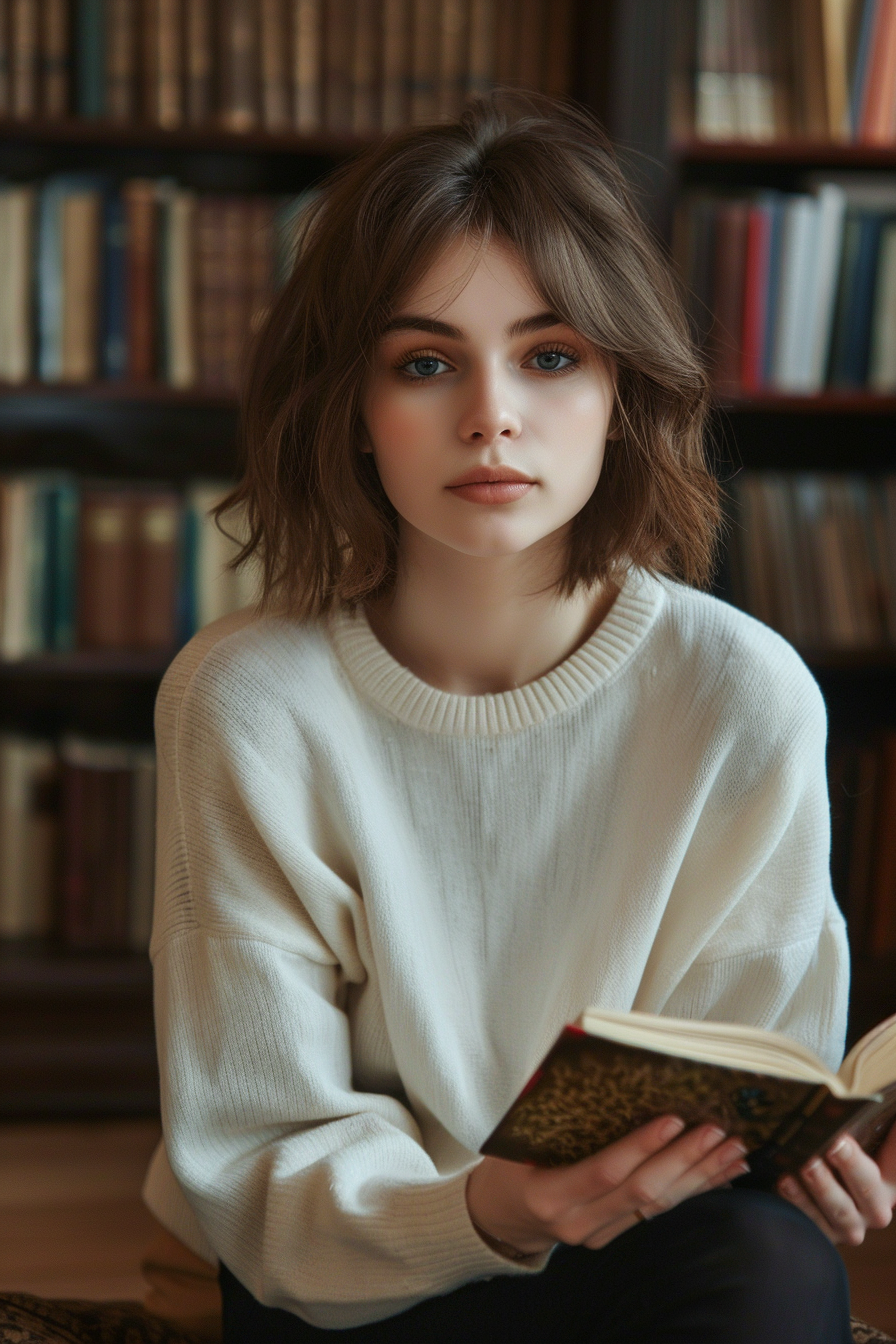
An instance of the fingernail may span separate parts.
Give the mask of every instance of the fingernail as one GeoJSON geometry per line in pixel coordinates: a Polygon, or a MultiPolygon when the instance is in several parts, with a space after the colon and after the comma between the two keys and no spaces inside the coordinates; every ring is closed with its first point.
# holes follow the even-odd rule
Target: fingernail
{"type": "Polygon", "coordinates": [[[818,1172],[821,1166],[821,1162],[818,1158],[814,1158],[801,1169],[803,1175],[814,1176],[818,1172]]]}
{"type": "Polygon", "coordinates": [[[730,1169],[731,1173],[736,1176],[748,1174],[750,1171],[750,1166],[748,1162],[742,1160],[735,1163],[737,1164],[730,1169]]]}
{"type": "Polygon", "coordinates": [[[704,1132],[700,1139],[700,1144],[701,1150],[706,1151],[720,1143],[725,1137],[725,1131],[721,1128],[717,1126],[713,1126],[704,1132]]]}
{"type": "Polygon", "coordinates": [[[744,1142],[741,1139],[737,1138],[731,1141],[729,1146],[730,1150],[733,1155],[742,1156],[746,1154],[747,1148],[744,1142]]]}
{"type": "Polygon", "coordinates": [[[844,1136],[837,1140],[831,1148],[826,1152],[828,1157],[844,1156],[847,1149],[847,1138],[844,1136]]]}
{"type": "Polygon", "coordinates": [[[660,1131],[660,1137],[665,1142],[671,1141],[675,1137],[684,1129],[684,1121],[678,1117],[670,1117],[662,1125],[660,1131]]]}

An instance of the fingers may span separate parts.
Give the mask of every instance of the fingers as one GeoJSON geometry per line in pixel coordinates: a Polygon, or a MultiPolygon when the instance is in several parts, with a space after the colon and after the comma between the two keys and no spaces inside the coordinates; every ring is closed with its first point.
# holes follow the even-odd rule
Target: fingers
{"type": "Polygon", "coordinates": [[[895,1193],[884,1180],[878,1163],[866,1154],[855,1140],[844,1135],[826,1154],[826,1160],[840,1176],[850,1193],[858,1211],[869,1228],[883,1228],[888,1226],[892,1219],[892,1202],[895,1193]]]}
{"type": "Polygon", "coordinates": [[[813,1200],[795,1177],[789,1176],[782,1179],[778,1184],[778,1191],[786,1199],[804,1212],[834,1244],[845,1240],[828,1221],[813,1200]]]}
{"type": "Polygon", "coordinates": [[[573,1198],[578,1204],[597,1198],[619,1187],[638,1168],[647,1160],[665,1148],[681,1134],[684,1128],[684,1121],[674,1116],[662,1116],[644,1125],[590,1158],[562,1170],[565,1178],[558,1181],[558,1189],[563,1197],[573,1198]]]}

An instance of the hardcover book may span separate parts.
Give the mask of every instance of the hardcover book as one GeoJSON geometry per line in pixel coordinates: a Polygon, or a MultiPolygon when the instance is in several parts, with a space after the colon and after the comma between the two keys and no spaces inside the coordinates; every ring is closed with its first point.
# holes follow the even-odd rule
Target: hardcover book
{"type": "Polygon", "coordinates": [[[566,1027],[530,1081],[481,1148],[483,1154],[545,1166],[562,1166],[587,1158],[661,1114],[678,1114],[689,1127],[711,1121],[745,1142],[751,1171],[745,1182],[767,1188],[826,1148],[841,1131],[850,1131],[869,1153],[875,1153],[896,1117],[896,1016],[882,1022],[853,1047],[836,1075],[804,1046],[776,1033],[737,1025],[588,1009],[575,1024],[566,1027]]]}

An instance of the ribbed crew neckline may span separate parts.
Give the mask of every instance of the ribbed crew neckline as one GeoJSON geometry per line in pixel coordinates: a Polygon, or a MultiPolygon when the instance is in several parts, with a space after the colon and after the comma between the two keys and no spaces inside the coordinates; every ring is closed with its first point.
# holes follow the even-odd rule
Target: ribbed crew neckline
{"type": "Polygon", "coordinates": [[[355,687],[364,697],[410,727],[450,736],[494,736],[526,730],[578,705],[597,688],[608,681],[631,656],[651,626],[664,597],[662,583],[641,571],[630,571],[609,613],[590,637],[562,663],[541,677],[515,689],[495,694],[463,695],[444,691],[424,681],[394,659],[375,636],[362,609],[338,609],[330,619],[330,636],[338,657],[355,687]]]}

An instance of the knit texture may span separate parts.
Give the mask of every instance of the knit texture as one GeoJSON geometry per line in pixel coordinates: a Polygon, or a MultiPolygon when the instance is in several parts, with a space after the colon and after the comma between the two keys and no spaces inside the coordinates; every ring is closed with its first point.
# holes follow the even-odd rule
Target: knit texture
{"type": "Polygon", "coordinates": [[[843,922],[830,890],[824,701],[803,663],[779,636],[717,599],[634,572],[596,633],[560,666],[531,684],[499,695],[459,696],[426,685],[390,657],[359,613],[306,623],[240,612],[201,631],[171,664],[158,697],[159,813],[156,909],[152,942],[165,1142],[154,1158],[143,1194],[158,1219],[202,1256],[221,1259],[259,1300],[333,1329],[375,1320],[480,1276],[539,1272],[545,1257],[513,1264],[485,1246],[466,1214],[465,1182],[480,1147],[562,1027],[588,1005],[748,1023],[788,1033],[837,1066],[845,1028],[847,954],[843,922]]]}

